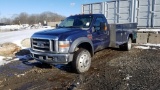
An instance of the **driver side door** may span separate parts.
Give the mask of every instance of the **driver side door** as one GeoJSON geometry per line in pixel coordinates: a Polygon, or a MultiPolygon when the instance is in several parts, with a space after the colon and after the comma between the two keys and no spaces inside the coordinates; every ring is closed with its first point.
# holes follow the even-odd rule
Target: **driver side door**
{"type": "Polygon", "coordinates": [[[105,22],[104,19],[105,18],[99,17],[98,16],[95,20],[95,21],[92,28],[92,41],[94,46],[94,50],[96,51],[101,50],[107,47],[107,43],[106,45],[107,40],[106,40],[108,35],[106,31],[102,30],[101,31],[100,24],[100,23],[105,22]]]}

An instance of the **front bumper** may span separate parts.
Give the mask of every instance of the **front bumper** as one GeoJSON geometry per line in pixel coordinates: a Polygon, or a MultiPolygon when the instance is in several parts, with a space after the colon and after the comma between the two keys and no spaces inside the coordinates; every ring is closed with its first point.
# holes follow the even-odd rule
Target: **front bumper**
{"type": "Polygon", "coordinates": [[[31,49],[30,50],[31,54],[32,58],[33,58],[38,61],[43,62],[50,64],[67,64],[72,61],[73,57],[73,54],[59,54],[51,53],[41,52],[35,51],[31,49]]]}

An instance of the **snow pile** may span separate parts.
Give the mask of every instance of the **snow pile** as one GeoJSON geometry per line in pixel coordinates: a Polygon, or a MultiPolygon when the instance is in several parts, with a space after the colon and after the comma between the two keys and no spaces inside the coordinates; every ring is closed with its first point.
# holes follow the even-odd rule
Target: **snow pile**
{"type": "Polygon", "coordinates": [[[0,30],[18,30],[22,28],[22,26],[20,25],[7,25],[5,26],[0,26],[0,30]]]}
{"type": "Polygon", "coordinates": [[[29,55],[25,55],[21,56],[17,56],[13,58],[14,57],[6,57],[0,56],[0,66],[7,64],[14,61],[23,60],[30,60],[31,58],[31,56],[29,55]]]}
{"type": "Polygon", "coordinates": [[[9,61],[5,61],[4,58],[6,57],[0,56],[0,66],[3,65],[7,64],[8,62],[9,64],[9,61]]]}
{"type": "Polygon", "coordinates": [[[144,49],[150,49],[150,47],[148,46],[136,46],[133,48],[144,49]]]}
{"type": "Polygon", "coordinates": [[[156,49],[154,50],[160,49],[160,44],[153,44],[147,43],[149,44],[144,44],[136,46],[133,48],[146,49],[156,49]]]}
{"type": "Polygon", "coordinates": [[[138,32],[156,32],[156,33],[160,32],[160,29],[139,29],[138,32]]]}

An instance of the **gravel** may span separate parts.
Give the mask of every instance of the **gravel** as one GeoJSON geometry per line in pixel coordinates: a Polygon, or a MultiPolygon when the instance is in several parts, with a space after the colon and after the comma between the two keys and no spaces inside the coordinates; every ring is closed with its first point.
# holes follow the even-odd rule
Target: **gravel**
{"type": "Polygon", "coordinates": [[[87,82],[89,84],[83,85],[82,84],[82,89],[89,90],[130,90],[156,90],[160,89],[160,83],[159,85],[160,79],[160,69],[159,71],[160,65],[160,50],[144,50],[134,49],[134,50],[127,52],[123,52],[120,56],[109,61],[105,59],[104,60],[106,61],[104,67],[100,67],[106,71],[102,73],[97,77],[93,76],[91,81],[87,82]]]}

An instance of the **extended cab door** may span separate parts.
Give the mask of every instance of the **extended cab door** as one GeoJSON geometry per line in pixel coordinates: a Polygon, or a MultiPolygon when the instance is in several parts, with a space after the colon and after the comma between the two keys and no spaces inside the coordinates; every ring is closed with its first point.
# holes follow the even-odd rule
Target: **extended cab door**
{"type": "Polygon", "coordinates": [[[92,31],[92,40],[94,47],[95,51],[97,51],[105,48],[109,46],[109,32],[110,31],[106,30],[107,31],[101,30],[100,25],[102,22],[106,22],[107,23],[104,19],[103,17],[97,17],[94,22],[93,24],[92,31]]]}

